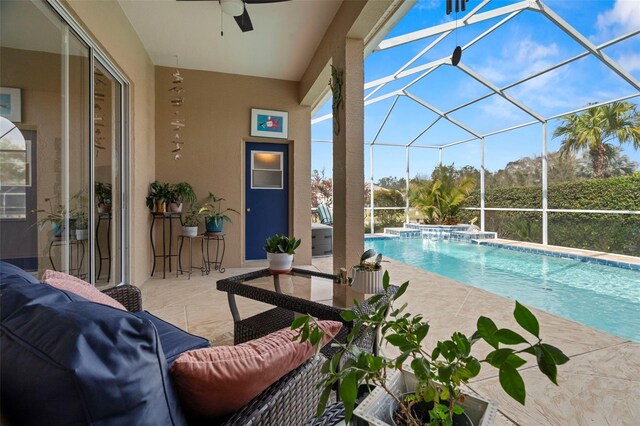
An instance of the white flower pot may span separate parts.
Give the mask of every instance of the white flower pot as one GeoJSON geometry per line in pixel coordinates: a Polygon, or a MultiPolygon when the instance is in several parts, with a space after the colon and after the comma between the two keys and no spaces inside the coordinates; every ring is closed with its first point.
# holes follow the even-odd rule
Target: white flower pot
{"type": "Polygon", "coordinates": [[[198,234],[198,227],[196,226],[183,226],[182,229],[182,233],[184,236],[193,237],[197,236],[198,234]]]}
{"type": "Polygon", "coordinates": [[[362,270],[354,268],[352,271],[352,287],[353,291],[361,293],[374,294],[382,291],[382,282],[383,270],[371,271],[362,270]]]}
{"type": "Polygon", "coordinates": [[[80,241],[87,240],[88,238],[88,229],[76,229],[75,232],[76,236],[76,240],[80,241]]]}
{"type": "Polygon", "coordinates": [[[285,253],[267,253],[267,258],[269,262],[269,269],[274,273],[286,273],[291,271],[293,259],[293,255],[285,253]]]}
{"type": "MultiPolygon", "coordinates": [[[[381,387],[377,387],[354,409],[354,416],[365,421],[370,425],[381,426],[391,426],[396,423],[392,421],[390,413],[394,412],[398,405],[396,401],[381,387]]],[[[474,425],[481,426],[488,426],[493,424],[497,409],[495,404],[482,398],[473,396],[466,394],[464,402],[460,404],[464,409],[466,414],[471,420],[474,425]]],[[[387,386],[395,395],[399,396],[408,392],[414,392],[416,387],[417,381],[413,374],[405,371],[401,373],[395,370],[387,379],[387,386]]]]}

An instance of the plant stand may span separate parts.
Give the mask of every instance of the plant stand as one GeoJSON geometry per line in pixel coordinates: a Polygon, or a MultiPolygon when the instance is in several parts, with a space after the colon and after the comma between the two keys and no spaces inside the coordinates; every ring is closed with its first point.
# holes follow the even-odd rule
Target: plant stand
{"type": "Polygon", "coordinates": [[[172,252],[173,220],[176,219],[180,220],[181,216],[181,213],[176,213],[166,212],[162,213],[156,212],[152,212],[152,221],[150,229],[150,239],[153,256],[153,264],[151,274],[152,277],[155,271],[157,258],[162,258],[163,262],[163,279],[166,278],[166,265],[168,259],[169,261],[169,272],[171,272],[171,265],[172,257],[177,257],[177,253],[172,252]],[[154,227],[156,219],[161,220],[162,232],[162,254],[157,254],[154,239],[154,227]],[[166,250],[167,241],[166,222],[168,219],[168,226],[169,230],[168,235],[168,254],[166,250]]]}
{"type": "Polygon", "coordinates": [[[224,233],[213,233],[207,232],[202,234],[206,247],[206,261],[204,261],[205,271],[207,275],[212,271],[211,265],[213,265],[213,270],[218,270],[221,274],[226,270],[222,265],[226,246],[224,233]],[[216,243],[215,253],[215,257],[212,261],[210,256],[211,252],[209,247],[212,240],[216,243]]]}
{"type": "Polygon", "coordinates": [[[206,270],[206,266],[204,254],[204,237],[201,235],[192,236],[186,235],[179,235],[177,243],[179,244],[178,255],[178,264],[176,270],[176,276],[177,278],[179,273],[182,274],[187,273],[189,281],[194,269],[199,269],[203,276],[206,270]],[[193,267],[193,242],[199,240],[200,242],[201,251],[202,257],[202,262],[200,267],[193,267]],[[185,240],[186,239],[189,245],[189,261],[187,269],[183,269],[182,264],[182,257],[181,259],[182,250],[185,240]]]}
{"type": "MultiPolygon", "coordinates": [[[[365,421],[370,425],[381,426],[393,426],[394,424],[390,417],[390,413],[393,407],[398,407],[396,401],[388,395],[384,389],[378,387],[371,392],[354,411],[354,416],[365,421]]],[[[479,426],[488,426],[493,424],[497,409],[494,403],[476,396],[465,394],[465,402],[461,404],[474,425],[479,426]]],[[[394,371],[389,378],[386,385],[398,396],[405,393],[414,391],[417,382],[415,376],[411,373],[404,371],[401,373],[398,371],[394,371]]]]}

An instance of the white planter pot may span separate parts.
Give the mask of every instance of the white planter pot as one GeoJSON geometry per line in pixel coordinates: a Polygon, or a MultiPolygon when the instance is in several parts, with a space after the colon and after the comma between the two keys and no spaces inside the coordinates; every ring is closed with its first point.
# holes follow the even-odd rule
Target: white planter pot
{"type": "Polygon", "coordinates": [[[168,206],[169,211],[171,212],[175,212],[177,213],[182,212],[182,209],[183,205],[181,202],[180,204],[174,203],[169,203],[168,206]]]}
{"type": "MultiPolygon", "coordinates": [[[[354,413],[355,416],[365,421],[370,425],[381,426],[393,426],[394,422],[392,421],[390,413],[394,412],[397,407],[397,403],[382,387],[377,387],[355,408],[354,413]]],[[[497,409],[494,403],[479,397],[476,397],[465,394],[465,399],[464,403],[460,404],[474,425],[479,426],[489,426],[493,424],[497,409]]],[[[393,391],[396,396],[409,392],[415,391],[417,380],[413,374],[405,371],[401,373],[396,370],[388,378],[387,385],[389,389],[393,391]]]]}
{"type": "Polygon", "coordinates": [[[354,268],[352,271],[352,287],[353,291],[361,293],[374,294],[382,291],[382,282],[383,272],[382,270],[372,271],[361,270],[354,268]]]}
{"type": "Polygon", "coordinates": [[[274,273],[286,273],[290,271],[292,267],[293,255],[285,253],[267,253],[267,258],[269,262],[269,269],[274,273]]]}
{"type": "Polygon", "coordinates": [[[198,227],[196,226],[183,226],[182,229],[182,233],[184,236],[193,237],[197,236],[198,234],[198,227]]]}
{"type": "Polygon", "coordinates": [[[88,238],[88,229],[76,229],[75,232],[76,236],[76,240],[80,241],[89,239],[88,238]]]}

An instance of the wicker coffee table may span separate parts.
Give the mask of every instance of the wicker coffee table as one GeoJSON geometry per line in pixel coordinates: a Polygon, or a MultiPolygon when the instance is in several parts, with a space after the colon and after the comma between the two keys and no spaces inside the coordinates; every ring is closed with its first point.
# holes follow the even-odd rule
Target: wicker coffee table
{"type": "MultiPolygon", "coordinates": [[[[272,275],[268,269],[261,270],[217,281],[217,289],[228,293],[228,302],[234,321],[234,345],[261,337],[285,327],[289,327],[297,314],[308,314],[319,319],[344,322],[344,327],[336,337],[337,341],[343,341],[351,330],[352,323],[341,318],[340,313],[354,307],[354,299],[362,303],[364,309],[372,309],[376,306],[367,303],[370,295],[353,292],[350,287],[340,286],[336,276],[319,272],[293,268],[290,273],[272,275]],[[235,300],[236,295],[273,305],[273,309],[242,319],[235,300]]],[[[356,341],[359,347],[373,353],[377,353],[377,330],[367,329],[362,332],[356,341]]],[[[330,357],[335,349],[330,347],[324,347],[323,354],[330,357]]],[[[391,291],[397,291],[397,287],[391,285],[391,291]]]]}

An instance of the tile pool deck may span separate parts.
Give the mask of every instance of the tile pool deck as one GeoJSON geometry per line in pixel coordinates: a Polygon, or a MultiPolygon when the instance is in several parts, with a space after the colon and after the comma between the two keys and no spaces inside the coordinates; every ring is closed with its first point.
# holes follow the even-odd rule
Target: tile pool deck
{"type": "MultiPolygon", "coordinates": [[[[471,389],[496,402],[499,410],[495,425],[640,425],[640,408],[635,395],[640,386],[640,343],[627,340],[533,308],[539,320],[543,340],[562,349],[572,360],[559,368],[558,377],[559,386],[552,385],[534,365],[527,364],[521,370],[527,389],[527,402],[525,407],[512,400],[501,390],[496,371],[484,365],[480,376],[469,385],[471,389]]],[[[425,345],[430,346],[437,340],[447,338],[455,330],[470,334],[474,331],[477,318],[481,315],[489,316],[500,326],[519,329],[512,316],[514,301],[393,260],[385,265],[395,283],[411,281],[408,291],[402,298],[408,305],[409,312],[423,314],[431,323],[431,330],[425,345]]],[[[224,274],[214,273],[204,277],[193,275],[191,281],[185,277],[148,280],[142,287],[145,309],[190,332],[210,339],[214,345],[233,344],[233,323],[225,293],[216,290],[214,281],[260,268],[229,268],[224,274]]],[[[241,315],[248,316],[268,309],[270,305],[236,297],[241,315]]],[[[313,265],[301,266],[328,272],[332,271],[332,257],[313,259],[313,265]]],[[[489,349],[478,345],[473,353],[482,357],[489,349]]]]}

